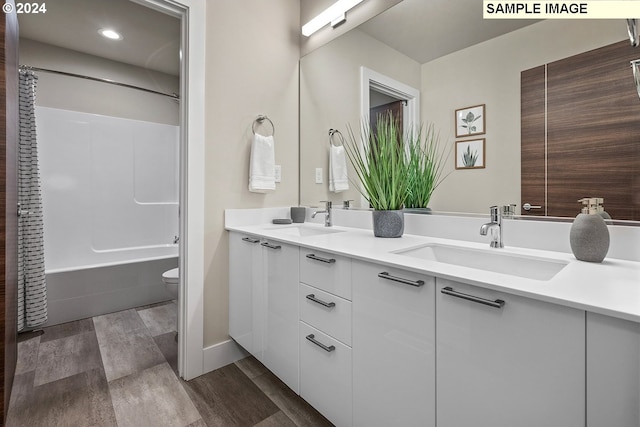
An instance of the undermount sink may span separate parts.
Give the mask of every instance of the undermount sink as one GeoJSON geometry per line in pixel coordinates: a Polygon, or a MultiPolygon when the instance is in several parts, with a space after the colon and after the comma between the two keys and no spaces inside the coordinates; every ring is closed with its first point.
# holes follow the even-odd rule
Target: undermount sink
{"type": "Polygon", "coordinates": [[[499,249],[484,250],[437,244],[429,244],[421,247],[393,252],[396,254],[481,270],[543,281],[550,280],[568,264],[566,261],[506,253],[499,249]]]}
{"type": "Polygon", "coordinates": [[[269,230],[277,230],[288,235],[301,237],[322,235],[338,233],[343,232],[343,230],[338,230],[330,228],[324,228],[308,226],[300,225],[298,226],[290,226],[270,227],[269,230]]]}

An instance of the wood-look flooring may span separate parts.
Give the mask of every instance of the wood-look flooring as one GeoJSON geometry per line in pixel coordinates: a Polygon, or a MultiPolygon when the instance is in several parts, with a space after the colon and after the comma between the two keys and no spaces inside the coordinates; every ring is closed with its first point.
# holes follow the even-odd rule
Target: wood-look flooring
{"type": "Polygon", "coordinates": [[[41,336],[25,336],[18,345],[18,362],[6,426],[11,427],[54,426],[185,427],[259,426],[263,427],[332,426],[325,418],[292,391],[252,356],[187,382],[177,377],[176,304],[169,302],[110,314],[45,328],[41,336]]]}

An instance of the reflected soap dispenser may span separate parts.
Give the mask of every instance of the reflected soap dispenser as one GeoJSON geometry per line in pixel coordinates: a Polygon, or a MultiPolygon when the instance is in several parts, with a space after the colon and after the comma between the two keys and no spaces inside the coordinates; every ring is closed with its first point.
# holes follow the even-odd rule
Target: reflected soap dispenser
{"type": "Polygon", "coordinates": [[[602,214],[604,210],[602,206],[603,198],[584,198],[579,200],[584,206],[573,222],[570,232],[570,245],[573,253],[577,260],[592,262],[602,262],[608,252],[610,241],[610,237],[608,228],[603,218],[602,214]]]}

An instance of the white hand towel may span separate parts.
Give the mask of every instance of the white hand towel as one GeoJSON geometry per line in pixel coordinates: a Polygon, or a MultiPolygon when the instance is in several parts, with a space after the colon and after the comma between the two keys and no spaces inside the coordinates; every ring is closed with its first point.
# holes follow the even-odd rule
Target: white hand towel
{"type": "Polygon", "coordinates": [[[343,146],[334,146],[332,143],[330,147],[329,166],[329,190],[337,193],[348,190],[349,186],[347,170],[346,153],[343,146]]]}
{"type": "Polygon", "coordinates": [[[251,149],[249,172],[249,191],[254,192],[263,193],[269,190],[275,190],[275,158],[274,141],[273,136],[264,136],[256,133],[254,136],[251,149]]]}

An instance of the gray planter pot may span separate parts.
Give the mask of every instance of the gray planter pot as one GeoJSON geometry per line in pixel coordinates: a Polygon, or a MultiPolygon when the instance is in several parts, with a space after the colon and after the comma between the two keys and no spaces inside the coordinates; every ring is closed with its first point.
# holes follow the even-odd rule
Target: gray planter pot
{"type": "Polygon", "coordinates": [[[402,236],[404,231],[404,216],[402,210],[375,210],[372,212],[373,218],[373,229],[375,237],[392,238],[397,238],[402,236]]]}

